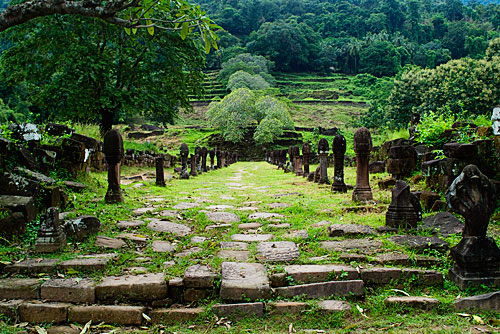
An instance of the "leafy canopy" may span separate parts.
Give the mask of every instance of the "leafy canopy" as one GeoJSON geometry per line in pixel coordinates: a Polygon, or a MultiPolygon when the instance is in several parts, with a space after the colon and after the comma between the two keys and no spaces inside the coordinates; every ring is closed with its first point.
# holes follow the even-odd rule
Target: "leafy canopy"
{"type": "Polygon", "coordinates": [[[212,102],[206,114],[212,125],[220,130],[225,140],[236,142],[241,142],[248,128],[256,126],[255,132],[253,138],[257,144],[261,144],[273,142],[276,138],[282,134],[284,130],[293,128],[293,121],[285,104],[273,97],[254,92],[247,88],[240,88],[227,95],[221,102],[212,102]]]}
{"type": "Polygon", "coordinates": [[[228,83],[227,88],[232,91],[239,88],[247,88],[253,90],[263,90],[269,88],[270,86],[263,77],[258,74],[252,75],[247,72],[239,70],[241,71],[236,72],[230,76],[228,83]]]}

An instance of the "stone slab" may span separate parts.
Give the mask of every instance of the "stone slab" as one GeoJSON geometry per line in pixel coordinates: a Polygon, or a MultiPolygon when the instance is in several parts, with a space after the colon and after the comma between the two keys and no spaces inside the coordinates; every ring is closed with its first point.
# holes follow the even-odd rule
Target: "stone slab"
{"type": "Polygon", "coordinates": [[[272,209],[279,209],[291,207],[292,205],[287,203],[277,202],[275,203],[271,203],[267,204],[268,207],[272,209]]]}
{"type": "Polygon", "coordinates": [[[199,203],[187,202],[181,202],[174,206],[173,209],[177,210],[181,210],[192,209],[200,206],[200,204],[199,203]]]}
{"type": "Polygon", "coordinates": [[[493,311],[500,312],[500,291],[495,291],[495,292],[457,299],[454,303],[454,308],[457,310],[465,310],[469,309],[474,310],[480,310],[493,311]]]}
{"type": "Polygon", "coordinates": [[[167,298],[167,285],[164,274],[146,274],[133,276],[132,275],[104,277],[101,283],[95,287],[96,300],[100,302],[129,301],[151,301],[167,298]]]}
{"type": "Polygon", "coordinates": [[[335,281],[320,283],[305,284],[286,287],[279,287],[275,289],[276,296],[292,298],[292,297],[304,295],[308,298],[327,298],[331,296],[347,296],[351,295],[356,296],[360,296],[364,294],[364,284],[362,280],[348,280],[344,281],[335,281]]]}
{"type": "Polygon", "coordinates": [[[154,324],[175,324],[179,322],[184,322],[196,320],[199,317],[204,313],[204,309],[200,307],[201,308],[165,308],[154,310],[150,313],[151,321],[154,324]]]}
{"type": "Polygon", "coordinates": [[[148,241],[148,237],[145,236],[140,234],[134,233],[122,233],[118,235],[117,234],[117,238],[124,240],[127,240],[132,243],[136,246],[139,247],[143,247],[147,245],[148,241]]]}
{"type": "Polygon", "coordinates": [[[297,246],[294,242],[288,241],[279,241],[277,242],[262,242],[257,245],[257,258],[262,261],[267,262],[290,262],[296,259],[300,256],[300,252],[297,246]]]}
{"type": "Polygon", "coordinates": [[[205,227],[206,232],[207,231],[216,229],[217,230],[225,229],[229,229],[233,226],[230,224],[218,223],[214,225],[209,225],[205,227]]]}
{"type": "Polygon", "coordinates": [[[239,317],[252,317],[250,316],[258,317],[262,317],[264,313],[264,304],[261,302],[254,303],[250,303],[230,304],[217,304],[211,307],[213,312],[220,317],[238,318],[239,317]]]}
{"type": "Polygon", "coordinates": [[[143,215],[147,213],[154,213],[152,212],[156,209],[152,207],[142,207],[144,208],[139,208],[132,211],[134,215],[134,216],[138,216],[143,215]]]}
{"type": "Polygon", "coordinates": [[[238,229],[243,230],[256,229],[262,226],[262,224],[258,223],[243,223],[238,225],[238,229]]]}
{"type": "Polygon", "coordinates": [[[348,237],[357,236],[363,236],[376,234],[375,230],[371,227],[366,225],[356,224],[331,224],[327,229],[330,237],[339,237],[344,236],[348,237]]]}
{"type": "Polygon", "coordinates": [[[428,311],[436,307],[440,304],[439,300],[432,298],[427,297],[411,296],[399,296],[395,297],[387,297],[384,301],[385,305],[390,306],[402,306],[420,309],[428,311]]]}
{"type": "Polygon", "coordinates": [[[122,221],[118,221],[116,224],[117,228],[121,230],[125,230],[131,228],[137,228],[143,225],[145,222],[141,220],[124,220],[122,221]]]}
{"type": "Polygon", "coordinates": [[[112,258],[108,257],[90,257],[88,258],[80,258],[64,261],[58,264],[58,269],[64,271],[71,269],[78,271],[90,272],[99,271],[104,271],[108,263],[112,261],[112,258]]]}
{"type": "Polygon", "coordinates": [[[202,251],[203,249],[199,247],[193,247],[184,250],[176,254],[175,253],[175,257],[187,257],[194,254],[202,251]]]}
{"type": "Polygon", "coordinates": [[[270,314],[277,314],[281,315],[292,314],[299,314],[308,308],[308,304],[301,302],[280,301],[273,303],[269,304],[270,310],[270,314]]]}
{"type": "Polygon", "coordinates": [[[274,213],[260,212],[256,212],[254,213],[253,213],[248,216],[248,220],[259,220],[257,219],[268,220],[274,218],[285,218],[285,216],[281,214],[274,213]]]}
{"type": "Polygon", "coordinates": [[[271,289],[270,287],[266,269],[262,264],[253,263],[222,262],[222,278],[220,292],[220,296],[223,300],[236,301],[240,301],[249,299],[252,300],[269,298],[271,294],[271,289]]]}
{"type": "Polygon", "coordinates": [[[105,236],[97,236],[95,242],[95,246],[108,249],[118,249],[126,247],[128,245],[122,240],[105,236]]]}
{"type": "Polygon", "coordinates": [[[141,325],[143,319],[142,315],[145,311],[144,307],[139,306],[97,305],[91,306],[74,306],[69,308],[68,315],[68,321],[84,324],[91,320],[93,324],[102,322],[110,324],[115,323],[121,325],[141,325]]]}
{"type": "Polygon", "coordinates": [[[221,242],[220,245],[221,248],[224,249],[243,250],[247,250],[248,248],[248,243],[242,242],[221,242]]]}
{"type": "Polygon", "coordinates": [[[0,301],[0,315],[2,315],[7,318],[14,321],[17,319],[18,309],[19,305],[24,301],[22,300],[9,300],[4,302],[0,301]]]}
{"type": "Polygon", "coordinates": [[[407,268],[402,268],[402,279],[406,280],[413,279],[416,284],[422,286],[442,286],[444,281],[443,275],[441,272],[433,270],[426,270],[407,268]]]}
{"type": "Polygon", "coordinates": [[[244,242],[263,242],[271,240],[274,236],[273,234],[234,234],[232,235],[231,236],[231,240],[235,241],[244,242]]]}
{"type": "Polygon", "coordinates": [[[370,254],[380,252],[383,248],[383,244],[381,241],[370,239],[346,239],[348,240],[336,241],[326,241],[320,242],[321,247],[328,250],[332,251],[343,252],[357,252],[365,254],[370,254]]]}
{"type": "Polygon", "coordinates": [[[163,253],[168,253],[173,252],[175,251],[175,247],[171,243],[167,241],[156,240],[152,242],[151,247],[154,252],[163,253]]]}
{"type": "Polygon", "coordinates": [[[417,229],[420,230],[429,231],[434,234],[439,234],[445,237],[455,234],[462,233],[464,226],[465,225],[452,214],[448,212],[440,212],[435,215],[427,217],[423,220],[422,226],[421,224],[417,229]]]}
{"type": "Polygon", "coordinates": [[[42,283],[40,295],[42,300],[61,302],[74,303],[78,304],[81,303],[93,304],[95,300],[95,282],[91,279],[52,279],[42,283]]]}
{"type": "Polygon", "coordinates": [[[297,239],[304,240],[309,238],[309,234],[308,234],[307,230],[303,229],[305,230],[299,230],[289,231],[291,232],[286,234],[285,233],[284,238],[291,239],[297,239]]]}
{"type": "Polygon", "coordinates": [[[352,307],[351,306],[348,302],[344,301],[332,300],[325,300],[318,303],[318,306],[321,311],[325,313],[330,313],[347,312],[351,311],[352,307]]]}
{"type": "Polygon", "coordinates": [[[57,262],[60,260],[57,259],[38,258],[34,259],[28,259],[6,266],[3,271],[6,273],[19,274],[23,274],[30,275],[44,273],[52,273],[55,271],[57,262]]]}
{"type": "Polygon", "coordinates": [[[220,211],[234,209],[234,206],[230,205],[211,205],[206,207],[207,210],[218,211],[220,211]]]}
{"type": "Polygon", "coordinates": [[[390,242],[391,241],[401,246],[403,246],[416,251],[432,250],[445,251],[448,249],[448,244],[443,240],[435,236],[431,237],[418,236],[404,235],[397,235],[390,238],[390,242]]]}
{"type": "Polygon", "coordinates": [[[375,268],[367,268],[361,269],[360,275],[362,280],[367,284],[389,284],[391,281],[400,279],[402,275],[402,270],[398,268],[393,268],[377,267],[375,268]]]}
{"type": "Polygon", "coordinates": [[[187,288],[210,288],[214,286],[214,282],[217,275],[214,272],[210,267],[203,265],[195,265],[187,268],[184,273],[184,286],[187,288]]]}
{"type": "Polygon", "coordinates": [[[188,235],[192,232],[191,228],[185,225],[181,224],[179,224],[167,221],[157,220],[152,220],[147,226],[147,228],[153,231],[157,232],[166,233],[170,233],[176,236],[184,236],[188,235]]]}
{"type": "Polygon", "coordinates": [[[234,223],[242,221],[241,220],[239,216],[233,213],[225,212],[220,212],[216,211],[218,212],[206,212],[205,214],[208,220],[213,222],[220,223],[229,224],[234,223]]]}
{"type": "Polygon", "coordinates": [[[37,323],[65,323],[67,319],[67,316],[69,304],[59,303],[23,303],[18,307],[19,319],[22,322],[37,323]]]}
{"type": "Polygon", "coordinates": [[[39,299],[39,293],[42,281],[38,279],[11,278],[10,278],[8,279],[0,279],[0,295],[2,299],[39,299]]]}
{"type": "Polygon", "coordinates": [[[316,283],[342,279],[354,280],[359,279],[359,275],[355,268],[347,265],[327,264],[323,265],[293,265],[285,266],[285,272],[292,278],[294,282],[301,284],[316,283]]]}
{"type": "Polygon", "coordinates": [[[249,251],[228,250],[221,250],[217,253],[217,257],[227,260],[232,261],[241,262],[245,262],[249,259],[250,255],[249,251]]]}

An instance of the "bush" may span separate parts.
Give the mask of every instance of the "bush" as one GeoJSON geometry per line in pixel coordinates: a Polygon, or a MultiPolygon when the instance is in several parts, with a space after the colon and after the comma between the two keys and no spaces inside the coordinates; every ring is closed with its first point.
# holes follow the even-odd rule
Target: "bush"
{"type": "Polygon", "coordinates": [[[261,77],[271,85],[274,84],[274,78],[269,73],[273,66],[272,62],[261,56],[254,56],[248,53],[244,53],[238,55],[233,58],[222,64],[222,68],[218,76],[218,81],[226,86],[228,85],[229,79],[233,74],[239,71],[243,71],[253,75],[259,74],[261,77]]]}
{"type": "Polygon", "coordinates": [[[239,88],[247,88],[251,90],[262,90],[266,89],[270,87],[269,83],[266,82],[264,78],[258,74],[252,75],[244,71],[238,71],[230,76],[228,83],[227,88],[232,91],[239,88]]]}

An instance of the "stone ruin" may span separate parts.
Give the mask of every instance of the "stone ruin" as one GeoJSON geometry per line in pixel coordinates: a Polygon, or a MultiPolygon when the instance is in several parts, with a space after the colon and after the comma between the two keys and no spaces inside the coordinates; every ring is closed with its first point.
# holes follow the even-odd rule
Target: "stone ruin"
{"type": "Polygon", "coordinates": [[[450,277],[462,290],[472,285],[500,285],[500,251],[494,239],[486,235],[490,218],[496,208],[497,202],[497,194],[494,184],[474,165],[467,165],[462,172],[452,183],[446,195],[449,208],[465,218],[465,225],[462,233],[463,239],[451,249],[450,255],[455,262],[453,267],[450,271],[450,277]]]}
{"type": "Polygon", "coordinates": [[[211,149],[210,151],[209,149],[210,165],[210,169],[213,170],[215,169],[215,156],[216,154],[215,149],[211,149]]]}
{"type": "Polygon", "coordinates": [[[408,140],[400,140],[397,142],[392,142],[393,144],[389,149],[388,153],[390,158],[387,161],[387,172],[393,175],[394,179],[402,179],[400,178],[411,176],[411,173],[415,170],[417,163],[417,154],[416,149],[412,146],[412,142],[408,140]]]}
{"type": "Polygon", "coordinates": [[[222,152],[220,150],[216,150],[216,156],[217,160],[216,169],[221,169],[223,167],[222,162],[222,152]]]}
{"type": "Polygon", "coordinates": [[[108,165],[108,189],[105,198],[105,203],[118,203],[124,201],[121,190],[120,183],[120,165],[124,155],[123,140],[119,131],[115,129],[110,129],[105,135],[103,149],[105,155],[105,159],[108,165]]]}
{"type": "Polygon", "coordinates": [[[201,152],[201,168],[202,172],[206,172],[208,171],[207,166],[207,158],[208,150],[206,147],[202,147],[201,152]]]}
{"type": "Polygon", "coordinates": [[[304,143],[302,147],[303,163],[303,176],[307,178],[310,172],[309,161],[310,163],[310,155],[311,151],[310,149],[310,145],[307,141],[306,143],[304,143]]]}
{"type": "Polygon", "coordinates": [[[372,140],[371,135],[368,129],[364,127],[362,127],[355,132],[354,137],[354,150],[356,154],[357,163],[356,178],[356,184],[352,196],[352,201],[365,201],[372,200],[373,198],[369,182],[369,162],[370,152],[372,148],[372,140]]]}
{"type": "Polygon", "coordinates": [[[188,164],[189,149],[186,143],[182,143],[180,149],[181,164],[180,179],[189,179],[188,164]]]}
{"type": "Polygon", "coordinates": [[[195,154],[191,154],[190,159],[190,176],[192,176],[194,177],[198,175],[197,170],[197,155],[195,154]]]}
{"type": "Polygon", "coordinates": [[[410,186],[405,182],[399,179],[392,190],[392,201],[388,208],[386,215],[386,226],[397,228],[416,228],[418,222],[422,220],[422,210],[419,198],[410,192],[410,186]]]}
{"type": "Polygon", "coordinates": [[[62,224],[59,219],[59,208],[49,208],[46,213],[41,216],[40,221],[40,228],[38,232],[38,236],[35,242],[35,251],[41,253],[51,253],[56,252],[63,249],[66,245],[66,236],[63,230],[62,224]]]}
{"type": "Polygon", "coordinates": [[[195,160],[196,170],[197,174],[202,174],[202,150],[200,147],[196,146],[195,149],[195,156],[196,162],[195,160]]]}
{"type": "Polygon", "coordinates": [[[163,157],[160,156],[156,158],[156,185],[159,186],[164,186],[166,185],[165,181],[164,172],[164,161],[163,157]]]}
{"type": "Polygon", "coordinates": [[[334,192],[338,192],[343,193],[347,192],[347,186],[344,181],[344,158],[346,150],[346,142],[345,137],[338,133],[334,138],[332,144],[332,149],[334,156],[334,180],[332,184],[331,191],[334,192]]]}
{"type": "Polygon", "coordinates": [[[328,141],[323,138],[319,140],[318,145],[318,152],[320,163],[320,177],[318,183],[321,184],[330,184],[328,177],[328,164],[329,146],[328,141]]]}

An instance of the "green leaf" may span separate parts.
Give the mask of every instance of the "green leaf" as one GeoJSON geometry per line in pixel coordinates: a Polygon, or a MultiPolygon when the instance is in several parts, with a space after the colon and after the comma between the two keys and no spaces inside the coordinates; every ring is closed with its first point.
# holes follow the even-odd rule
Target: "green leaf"
{"type": "Polygon", "coordinates": [[[183,40],[187,37],[189,30],[189,23],[187,22],[183,22],[182,25],[181,33],[180,34],[182,40],[183,38],[183,40]]]}
{"type": "Polygon", "coordinates": [[[152,26],[152,21],[150,20],[146,20],[146,24],[150,27],[147,28],[148,33],[152,36],[154,35],[154,26],[152,26]]]}
{"type": "Polygon", "coordinates": [[[131,35],[131,29],[129,28],[124,28],[125,31],[127,35],[131,35]]]}
{"type": "Polygon", "coordinates": [[[137,28],[132,28],[132,33],[135,35],[137,32],[137,28]]]}
{"type": "Polygon", "coordinates": [[[206,37],[205,38],[205,52],[208,54],[210,52],[211,46],[210,39],[206,37]]]}

